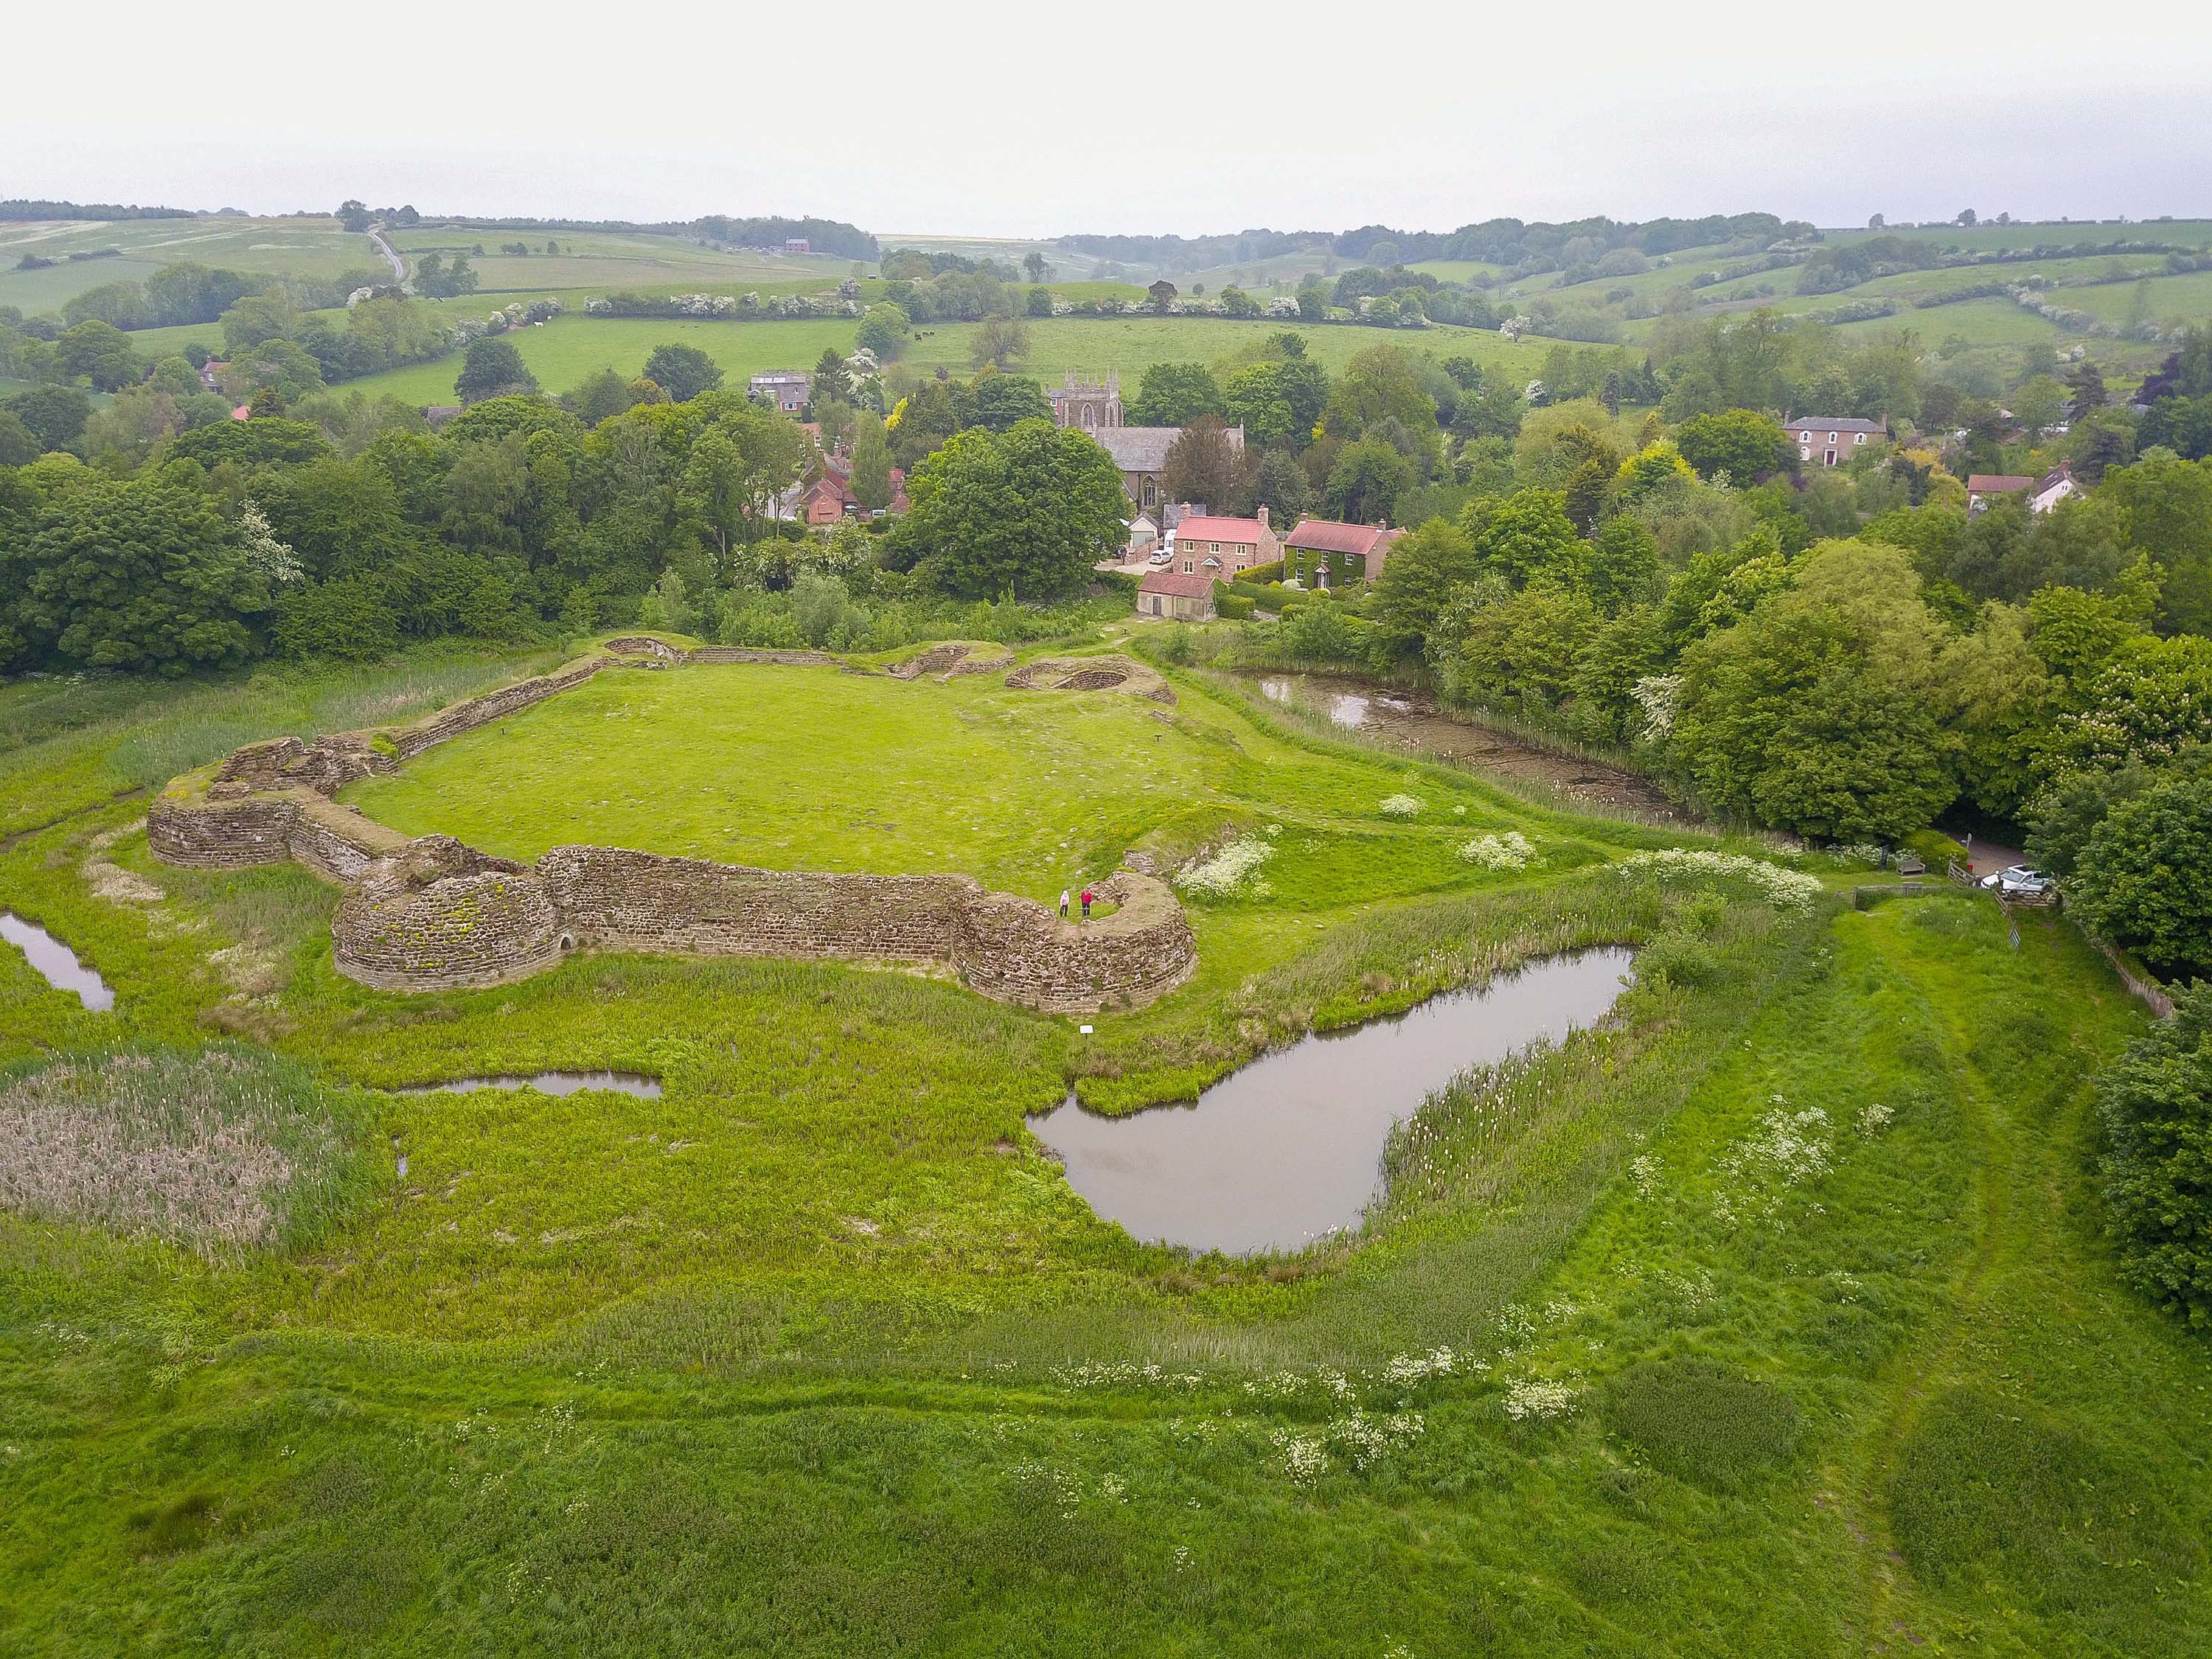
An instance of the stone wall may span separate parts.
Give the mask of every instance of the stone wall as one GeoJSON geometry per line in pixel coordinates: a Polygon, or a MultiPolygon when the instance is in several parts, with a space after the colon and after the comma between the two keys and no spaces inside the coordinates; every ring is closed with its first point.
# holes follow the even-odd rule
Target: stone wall
{"type": "Polygon", "coordinates": [[[972,988],[995,1000],[1051,1012],[1086,1012],[1113,1006],[1141,1006],[1179,984],[1196,968],[1196,952],[1186,915],[1165,884],[1148,876],[1124,870],[1097,888],[1100,896],[1121,907],[1115,914],[1079,927],[1061,923],[1051,908],[1013,896],[985,893],[960,914],[954,958],[972,988]]]}
{"type": "Polygon", "coordinates": [[[237,869],[283,861],[290,857],[289,842],[299,819],[299,803],[286,796],[253,796],[234,800],[198,799],[185,795],[175,785],[152,803],[147,817],[149,848],[159,860],[182,867],[237,869]]]}
{"type": "Polygon", "coordinates": [[[962,876],[886,876],[773,872],[700,860],[591,847],[563,847],[549,851],[536,866],[555,905],[578,940],[614,948],[712,955],[732,954],[950,961],[953,954],[955,915],[982,892],[978,883],[962,876]]]}
{"type": "Polygon", "coordinates": [[[437,744],[526,708],[583,683],[615,662],[610,658],[594,655],[549,675],[535,677],[453,705],[412,726],[391,731],[388,736],[399,760],[410,759],[437,744]]]}
{"type": "Polygon", "coordinates": [[[431,836],[373,862],[342,902],[333,926],[335,966],[348,977],[380,989],[422,991],[487,986],[526,976],[551,966],[562,955],[561,928],[542,880],[525,866],[482,854],[448,836],[431,836]]]}

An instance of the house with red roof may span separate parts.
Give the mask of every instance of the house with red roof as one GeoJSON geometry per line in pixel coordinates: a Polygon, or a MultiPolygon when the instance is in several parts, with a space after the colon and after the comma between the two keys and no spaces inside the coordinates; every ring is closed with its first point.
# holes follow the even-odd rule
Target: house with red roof
{"type": "Polygon", "coordinates": [[[2081,493],[2072,475],[2069,464],[2063,462],[2040,477],[2015,475],[1970,475],[1967,483],[1969,518],[1980,515],[2001,497],[2017,495],[2027,496],[2030,512],[2039,514],[2051,512],[2062,501],[2081,493]]]}
{"type": "Polygon", "coordinates": [[[1175,526],[1170,567],[1181,574],[1226,580],[1245,569],[1279,561],[1283,555],[1282,544],[1269,526],[1267,507],[1261,505],[1251,519],[1205,515],[1183,517],[1175,526]]]}
{"type": "Polygon", "coordinates": [[[1190,621],[1210,621],[1215,617],[1212,577],[1171,569],[1149,571],[1140,581],[1136,601],[1136,614],[1141,617],[1190,621]]]}
{"type": "Polygon", "coordinates": [[[1393,543],[1405,533],[1383,524],[1367,526],[1304,517],[1282,542],[1286,577],[1310,587],[1323,588],[1374,580],[1379,575],[1393,543]]]}
{"type": "Polygon", "coordinates": [[[846,477],[833,468],[826,468],[816,483],[807,491],[800,506],[803,520],[811,529],[835,526],[859,509],[846,477]]]}

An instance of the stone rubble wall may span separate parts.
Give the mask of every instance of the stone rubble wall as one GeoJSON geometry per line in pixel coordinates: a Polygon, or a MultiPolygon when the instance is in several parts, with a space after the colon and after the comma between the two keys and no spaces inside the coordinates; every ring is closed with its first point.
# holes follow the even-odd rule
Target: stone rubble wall
{"type": "Polygon", "coordinates": [[[151,804],[147,818],[150,851],[161,862],[188,868],[237,869],[281,862],[290,857],[289,843],[300,817],[299,802],[287,796],[258,796],[233,800],[195,802],[176,798],[173,788],[151,804]]]}
{"type": "Polygon", "coordinates": [[[335,965],[345,976],[376,988],[412,992],[485,987],[529,975],[554,965],[562,954],[562,930],[542,879],[523,866],[483,855],[447,836],[423,836],[404,851],[375,860],[341,903],[333,927],[335,965]]]}
{"type": "Polygon", "coordinates": [[[950,960],[956,912],[982,891],[972,879],[959,876],[895,877],[778,872],[594,847],[563,847],[549,851],[536,866],[556,908],[578,939],[611,948],[704,955],[751,954],[817,957],[950,960]]]}
{"type": "MultiPolygon", "coordinates": [[[[545,970],[577,946],[702,956],[751,955],[941,963],[958,970],[974,989],[997,1000],[1050,1012],[1082,1012],[1146,1003],[1188,977],[1197,961],[1188,920],[1169,886],[1151,875],[1125,869],[1099,889],[1117,911],[1085,927],[1064,923],[1044,904],[986,890],[966,875],[894,876],[777,872],[597,847],[555,848],[532,866],[490,857],[443,835],[411,840],[331,799],[347,783],[568,689],[619,663],[659,667],[675,662],[836,663],[828,653],[710,647],[686,653],[644,637],[609,641],[609,652],[452,707],[407,728],[246,744],[211,772],[175,781],[149,810],[149,844],[161,861],[188,867],[237,869],[292,860],[348,888],[333,922],[336,967],[350,979],[377,988],[415,993],[495,985],[545,970]]],[[[1057,689],[1103,667],[1136,671],[1126,689],[1149,696],[1148,671],[1125,658],[1048,663],[1008,681],[1057,689]]],[[[997,672],[1006,663],[963,653],[934,672],[997,672]]]]}

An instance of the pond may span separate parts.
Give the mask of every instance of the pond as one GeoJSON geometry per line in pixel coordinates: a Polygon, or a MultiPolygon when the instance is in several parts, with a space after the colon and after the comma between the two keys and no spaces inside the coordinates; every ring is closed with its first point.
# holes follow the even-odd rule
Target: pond
{"type": "Polygon", "coordinates": [[[112,1010],[115,1000],[113,991],[94,970],[82,964],[72,951],[41,927],[9,912],[0,911],[0,938],[24,951],[31,966],[57,989],[76,994],[87,1011],[105,1012],[112,1010]]]}
{"type": "Polygon", "coordinates": [[[1513,785],[1538,787],[1583,804],[1670,822],[1687,822],[1687,816],[1649,779],[1621,768],[1534,746],[1477,721],[1449,712],[1425,695],[1348,676],[1269,673],[1255,681],[1267,701],[1328,721],[1390,748],[1433,759],[1458,762],[1513,785]]]}
{"type": "Polygon", "coordinates": [[[1118,1118],[1093,1114],[1070,1100],[1030,1121],[1036,1138],[1062,1160],[1069,1183],[1102,1218],[1120,1224],[1135,1238],[1232,1254],[1298,1249],[1331,1233],[1355,1227],[1382,1188],[1382,1156],[1391,1129],[1463,1071],[1495,1063],[1540,1041],[1556,1041],[1603,1018],[1621,994],[1633,954],[1625,948],[1602,947],[1543,959],[1494,979],[1486,988],[1440,995],[1401,1016],[1309,1037],[1258,1060],[1206,1090],[1194,1104],[1163,1105],[1118,1118]]]}
{"type": "Polygon", "coordinates": [[[660,1080],[643,1074],[611,1071],[579,1072],[550,1071],[533,1074],[507,1074],[470,1077],[449,1081],[398,1088],[387,1092],[411,1096],[492,1089],[510,1091],[530,1090],[554,1096],[566,1096],[586,1091],[614,1091],[643,1098],[658,1098],[664,1093],[660,1080]]]}

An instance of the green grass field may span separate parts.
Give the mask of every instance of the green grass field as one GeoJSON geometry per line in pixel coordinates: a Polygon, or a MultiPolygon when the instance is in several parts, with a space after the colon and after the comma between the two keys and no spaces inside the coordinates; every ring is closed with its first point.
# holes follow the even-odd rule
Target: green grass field
{"type": "MultiPolygon", "coordinates": [[[[731,323],[639,319],[599,320],[568,315],[513,337],[525,361],[549,392],[565,392],[602,367],[637,374],[655,346],[672,342],[694,345],[714,358],[732,381],[771,368],[810,368],[827,347],[849,352],[855,345],[856,324],[842,320],[731,323]]],[[[1030,321],[1030,352],[1022,371],[1054,382],[1067,371],[1119,372],[1131,391],[1153,362],[1192,360],[1213,362],[1249,348],[1290,324],[1196,318],[1060,319],[1030,321]]],[[[1516,374],[1539,373],[1547,343],[1510,343],[1492,331],[1445,327],[1407,331],[1326,325],[1300,329],[1314,356],[1335,371],[1362,349],[1385,343],[1443,357],[1460,353],[1516,374]]],[[[417,404],[451,402],[459,356],[350,381],[374,396],[388,393],[417,404]]],[[[932,323],[918,329],[901,362],[925,374],[940,366],[963,377],[974,372],[969,351],[975,325],[932,323]]]]}
{"type": "Polygon", "coordinates": [[[91,222],[11,222],[0,227],[0,305],[15,305],[27,315],[54,312],[75,295],[113,281],[142,280],[165,264],[184,261],[259,274],[328,278],[345,271],[382,264],[366,236],[343,232],[333,218],[265,219],[203,216],[190,218],[91,222]],[[23,272],[14,268],[26,252],[58,261],[51,269],[23,272]],[[66,254],[112,247],[122,250],[122,258],[70,261],[66,254]]]}
{"type": "Polygon", "coordinates": [[[121,1043],[157,1056],[76,1069],[77,1095],[40,1097],[64,1127],[98,1118],[100,1077],[152,1076],[191,1109],[291,1149],[274,1242],[207,1253],[130,1233],[143,1191],[93,1166],[106,1225],[0,1211],[0,1651],[44,1654],[1364,1655],[2195,1656],[2212,1642],[2212,1346],[2122,1291],[2100,1231],[2087,1079],[2144,1018],[2062,916],[2005,917],[1978,896],[1789,909],[1736,883],[1658,888],[1606,867],[1658,832],[1537,807],[1484,781],[1280,725],[1248,690],[1178,671],[1176,704],[763,667],[619,672],[425,755],[359,795],[373,815],[520,853],[585,837],[795,866],[978,871],[1032,892],[1141,838],[1170,859],[1228,823],[1277,826],[1267,896],[1191,900],[1200,973],[1152,1008],[1077,1023],[998,1006],[947,981],[828,963],[589,956],[495,990],[394,998],[337,978],[326,932],[336,891],[295,867],[188,873],[152,862],[123,788],[264,734],[396,720],[544,660],[456,654],[196,689],[94,680],[0,686],[0,904],[52,927],[114,985],[114,1012],[90,1015],[1,947],[0,1135],[21,1135],[20,1067],[121,1043]],[[1527,956],[1605,939],[1646,950],[1613,1021],[1436,1095],[1389,1151],[1389,1190],[1358,1235],[1290,1258],[1193,1260],[1097,1221],[1023,1127],[1070,1087],[1117,1109],[1176,1096],[1298,1031],[1389,1009],[1527,956]],[[655,1073],[665,1096],[394,1095],[360,1088],[553,1066],[655,1073]],[[1491,876],[1438,852],[1474,823],[1521,825],[1543,856],[1491,876]],[[1425,801],[1410,824],[1380,817],[1381,790],[1425,801]]]}

